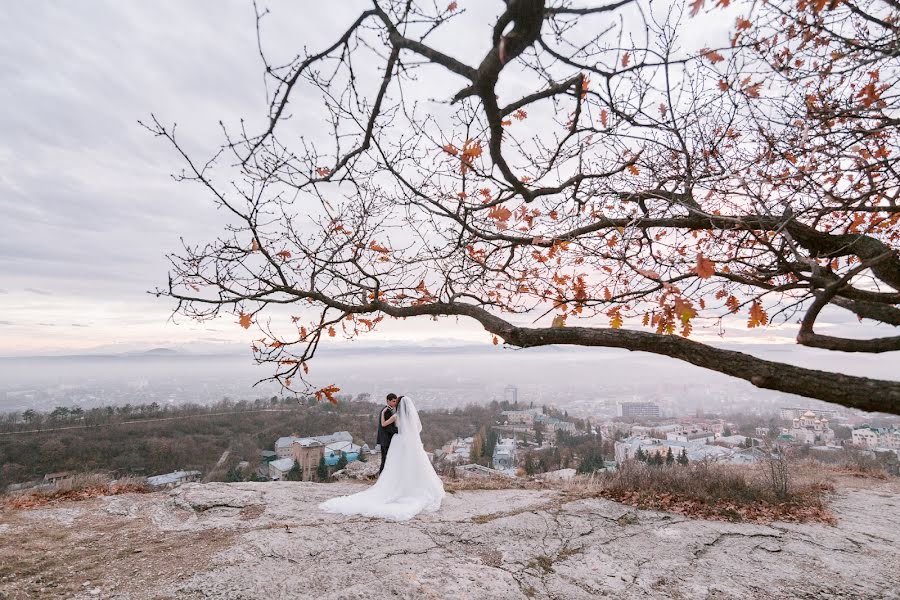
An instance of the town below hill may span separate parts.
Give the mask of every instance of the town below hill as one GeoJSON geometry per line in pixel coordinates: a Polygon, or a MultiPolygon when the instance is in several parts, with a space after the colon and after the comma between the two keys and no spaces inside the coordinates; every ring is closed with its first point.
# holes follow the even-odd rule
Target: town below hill
{"type": "MultiPolygon", "coordinates": [[[[189,481],[327,481],[354,461],[380,461],[380,451],[374,443],[377,415],[381,405],[363,393],[355,398],[343,396],[337,404],[274,397],[253,402],[165,407],[146,405],[98,408],[80,412],[59,408],[48,414],[24,414],[17,420],[0,423],[0,485],[8,492],[56,486],[79,473],[105,473],[112,477],[145,477],[152,487],[174,487],[189,481]]],[[[614,470],[628,459],[654,466],[671,467],[703,462],[734,465],[760,465],[775,457],[808,458],[831,464],[851,464],[897,476],[900,451],[900,428],[890,424],[861,423],[862,417],[841,415],[832,410],[783,409],[779,415],[764,419],[753,415],[660,417],[658,407],[651,403],[622,402],[619,417],[593,420],[573,417],[556,407],[504,401],[447,410],[422,410],[424,446],[438,474],[478,477],[532,477],[548,473],[557,478],[614,470]]]]}

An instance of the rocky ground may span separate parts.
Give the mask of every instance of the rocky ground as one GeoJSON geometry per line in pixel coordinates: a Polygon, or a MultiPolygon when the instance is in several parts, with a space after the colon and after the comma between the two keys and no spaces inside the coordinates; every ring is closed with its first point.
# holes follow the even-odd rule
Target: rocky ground
{"type": "Polygon", "coordinates": [[[31,509],[0,511],[0,598],[268,599],[283,598],[349,599],[400,598],[501,599],[528,598],[853,598],[900,598],[900,482],[848,478],[839,482],[831,507],[838,525],[796,524],[749,525],[689,519],[671,514],[637,510],[605,499],[571,499],[559,490],[480,490],[449,493],[441,511],[403,524],[320,513],[315,506],[324,499],[362,489],[363,483],[314,484],[296,483],[189,484],[171,492],[112,496],[31,509]]]}

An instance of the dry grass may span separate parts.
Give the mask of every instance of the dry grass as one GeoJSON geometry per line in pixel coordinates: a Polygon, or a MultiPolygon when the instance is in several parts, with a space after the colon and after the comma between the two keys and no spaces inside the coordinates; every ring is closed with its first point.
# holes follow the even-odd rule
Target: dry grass
{"type": "MultiPolygon", "coordinates": [[[[551,482],[506,478],[445,480],[445,489],[450,493],[466,490],[526,489],[533,490],[550,489],[560,491],[568,500],[597,497],[614,500],[643,509],[668,511],[696,518],[733,521],[764,522],[779,521],[836,523],[835,518],[826,508],[827,495],[835,489],[831,478],[835,473],[834,469],[814,461],[789,462],[790,485],[787,497],[779,498],[762,465],[744,466],[699,462],[685,466],[653,467],[634,461],[629,461],[616,472],[577,477],[573,480],[551,482]]],[[[481,520],[487,521],[504,515],[484,515],[481,520]]]]}
{"type": "Polygon", "coordinates": [[[826,495],[834,490],[833,484],[821,468],[807,463],[789,463],[790,483],[787,495],[779,498],[763,465],[743,466],[701,462],[675,467],[654,467],[634,461],[627,461],[618,471],[597,477],[593,480],[581,480],[571,484],[569,493],[579,497],[597,496],[615,500],[643,509],[662,510],[699,518],[734,521],[764,522],[779,521],[837,523],[825,505],[826,495]]]}
{"type": "Polygon", "coordinates": [[[83,500],[95,497],[131,493],[145,493],[151,491],[145,478],[127,477],[114,480],[106,474],[92,473],[75,475],[71,478],[51,487],[38,487],[15,492],[0,498],[0,506],[12,508],[30,508],[58,502],[83,500]]]}

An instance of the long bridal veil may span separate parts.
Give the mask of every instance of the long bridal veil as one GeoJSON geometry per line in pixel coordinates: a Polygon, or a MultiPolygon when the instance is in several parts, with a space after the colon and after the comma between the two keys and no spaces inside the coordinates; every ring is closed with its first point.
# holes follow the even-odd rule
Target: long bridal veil
{"type": "Polygon", "coordinates": [[[424,450],[420,436],[421,422],[414,404],[410,398],[402,397],[398,407],[398,432],[393,438],[387,455],[384,469],[376,483],[364,491],[351,495],[331,499],[319,505],[322,510],[348,515],[360,515],[398,520],[409,520],[421,511],[434,511],[438,509],[445,494],[441,480],[435,472],[424,450]]]}

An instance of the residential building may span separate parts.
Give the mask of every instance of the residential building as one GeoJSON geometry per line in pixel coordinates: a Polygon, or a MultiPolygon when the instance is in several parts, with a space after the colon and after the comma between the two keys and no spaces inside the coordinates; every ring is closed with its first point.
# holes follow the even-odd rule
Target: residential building
{"type": "Polygon", "coordinates": [[[69,472],[56,472],[50,473],[44,475],[43,484],[56,485],[66,480],[71,479],[73,475],[69,472]]]}
{"type": "Polygon", "coordinates": [[[791,421],[803,417],[808,413],[812,413],[814,418],[825,419],[829,419],[833,420],[839,416],[839,411],[832,409],[817,409],[793,407],[780,408],[780,415],[782,419],[791,421]]]}
{"type": "Polygon", "coordinates": [[[498,441],[494,449],[492,460],[493,467],[496,469],[509,469],[515,467],[516,453],[516,444],[515,439],[509,438],[505,438],[498,441]]]}
{"type": "Polygon", "coordinates": [[[743,465],[756,464],[763,460],[767,453],[757,446],[751,448],[747,448],[735,451],[726,461],[732,464],[743,465]]]}
{"type": "MultiPolygon", "coordinates": [[[[714,440],[717,443],[733,448],[746,445],[748,439],[753,439],[748,436],[738,435],[733,435],[729,436],[720,436],[714,440]]],[[[761,444],[763,440],[754,440],[756,444],[761,444]]]]}
{"type": "Polygon", "coordinates": [[[358,459],[361,447],[350,442],[346,442],[342,441],[329,444],[324,447],[324,456],[326,463],[330,466],[336,465],[339,461],[341,456],[344,455],[349,463],[358,459]]]}
{"type": "Polygon", "coordinates": [[[191,470],[187,471],[178,471],[166,474],[148,477],[147,482],[150,487],[163,489],[176,487],[184,483],[189,482],[199,481],[201,476],[201,472],[196,470],[191,470]]]}
{"type": "Polygon", "coordinates": [[[317,442],[322,445],[326,445],[337,442],[352,442],[352,435],[348,432],[344,431],[334,433],[329,435],[306,437],[288,436],[279,438],[275,444],[275,451],[279,459],[290,457],[294,454],[292,449],[294,442],[299,442],[304,445],[312,445],[312,442],[317,442]]]}
{"type": "Polygon", "coordinates": [[[317,439],[311,438],[303,438],[294,440],[291,446],[291,454],[289,458],[298,464],[302,473],[302,480],[309,481],[313,479],[320,462],[325,454],[325,445],[317,439]]]}
{"type": "Polygon", "coordinates": [[[711,430],[694,427],[681,427],[680,429],[672,432],[666,433],[665,438],[667,441],[690,442],[704,443],[715,441],[715,432],[711,430]]]}
{"type": "Polygon", "coordinates": [[[504,400],[510,404],[516,404],[518,399],[518,391],[517,386],[509,385],[504,388],[504,400]]]}
{"type": "Polygon", "coordinates": [[[285,480],[287,475],[296,464],[293,458],[282,458],[268,464],[269,474],[269,478],[274,481],[285,480]]]}
{"type": "Polygon", "coordinates": [[[623,402],[619,404],[620,416],[628,418],[660,418],[660,410],[657,404],[649,402],[623,402]]]}
{"type": "Polygon", "coordinates": [[[868,448],[884,448],[894,450],[900,450],[900,429],[894,427],[884,428],[877,428],[865,425],[851,431],[852,443],[857,446],[868,448]]]}
{"type": "Polygon", "coordinates": [[[534,421],[534,415],[528,411],[503,411],[501,414],[501,419],[507,424],[517,425],[516,424],[531,426],[534,421]]]}

